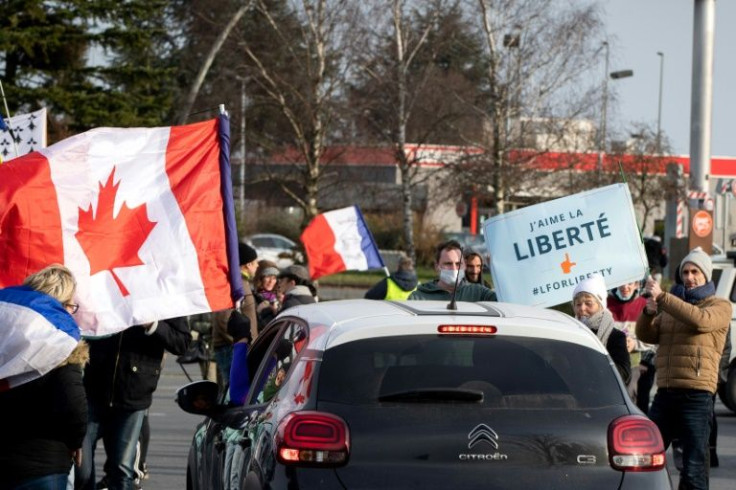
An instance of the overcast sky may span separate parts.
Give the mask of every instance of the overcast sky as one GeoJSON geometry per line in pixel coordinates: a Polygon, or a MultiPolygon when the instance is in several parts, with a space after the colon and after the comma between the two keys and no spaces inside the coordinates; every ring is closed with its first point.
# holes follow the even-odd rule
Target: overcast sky
{"type": "MultiPolygon", "coordinates": [[[[609,124],[613,131],[623,131],[631,122],[649,123],[656,130],[658,103],[660,63],[658,51],[664,52],[664,77],[661,127],[668,137],[676,154],[690,154],[690,120],[692,73],[693,24],[695,0],[596,0],[602,5],[604,18],[611,48],[610,71],[633,69],[633,78],[610,80],[609,88],[616,91],[617,103],[609,112],[609,124]]],[[[736,60],[733,54],[736,43],[736,0],[716,0],[715,5],[716,12],[712,134],[711,151],[713,156],[736,156],[736,124],[733,117],[736,112],[736,60]]]]}

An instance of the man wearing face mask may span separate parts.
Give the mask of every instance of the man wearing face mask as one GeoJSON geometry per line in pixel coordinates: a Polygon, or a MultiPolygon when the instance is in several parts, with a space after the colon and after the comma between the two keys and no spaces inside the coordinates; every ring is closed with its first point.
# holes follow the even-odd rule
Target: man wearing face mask
{"type": "Polygon", "coordinates": [[[714,396],[717,388],[719,365],[731,319],[732,309],[730,302],[715,295],[716,289],[711,277],[713,268],[710,256],[697,246],[682,261],[678,272],[683,284],[675,284],[669,293],[663,292],[658,282],[651,278],[647,279],[645,290],[649,293],[646,306],[636,325],[636,333],[639,340],[659,345],[656,358],[658,389],[648,415],[660,429],[666,449],[674,439],[679,439],[683,450],[680,488],[708,489],[708,443],[714,396]]]}
{"type": "Polygon", "coordinates": [[[455,239],[440,244],[437,248],[435,259],[435,269],[439,275],[437,279],[420,284],[414,292],[409,296],[408,300],[438,300],[449,301],[455,291],[455,301],[496,301],[496,295],[494,291],[480,284],[469,283],[464,280],[464,263],[461,245],[455,239]]]}

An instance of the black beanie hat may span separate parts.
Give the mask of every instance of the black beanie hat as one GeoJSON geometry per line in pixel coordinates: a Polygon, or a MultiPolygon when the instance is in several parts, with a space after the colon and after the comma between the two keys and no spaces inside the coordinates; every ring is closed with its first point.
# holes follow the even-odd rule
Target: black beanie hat
{"type": "Polygon", "coordinates": [[[249,343],[252,341],[250,329],[251,325],[248,317],[237,310],[233,310],[227,324],[227,331],[229,335],[233,337],[233,341],[237,342],[247,337],[249,343]]]}
{"type": "Polygon", "coordinates": [[[256,260],[257,258],[257,252],[254,248],[247,244],[240,242],[239,245],[239,265],[247,264],[256,260]]]}

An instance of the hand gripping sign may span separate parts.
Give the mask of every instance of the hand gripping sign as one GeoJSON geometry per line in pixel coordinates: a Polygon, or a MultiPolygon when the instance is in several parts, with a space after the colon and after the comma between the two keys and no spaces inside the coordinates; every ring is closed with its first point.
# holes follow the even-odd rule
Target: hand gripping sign
{"type": "Polygon", "coordinates": [[[647,266],[646,254],[639,235],[630,193],[626,184],[615,184],[520,209],[491,218],[484,223],[485,240],[491,256],[491,270],[499,301],[547,307],[571,301],[573,292],[578,283],[596,273],[602,275],[608,289],[644,278],[647,266]]]}

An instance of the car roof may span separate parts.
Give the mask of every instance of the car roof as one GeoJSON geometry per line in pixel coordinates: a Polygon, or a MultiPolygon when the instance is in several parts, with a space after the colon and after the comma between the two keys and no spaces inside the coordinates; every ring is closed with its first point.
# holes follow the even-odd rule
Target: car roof
{"type": "Polygon", "coordinates": [[[289,241],[289,242],[293,242],[294,241],[284,235],[273,233],[254,233],[256,234],[249,235],[246,237],[246,241],[247,240],[254,238],[280,238],[289,241]]]}
{"type": "Polygon", "coordinates": [[[557,340],[575,343],[605,353],[605,349],[590,329],[570,316],[556,310],[499,302],[457,302],[457,310],[447,310],[447,301],[390,301],[354,299],[321,302],[314,304],[294,306],[279,316],[296,316],[307,321],[311,326],[310,349],[326,350],[348,342],[364,339],[400,335],[436,335],[438,324],[497,326],[497,336],[509,335],[557,340]]]}

